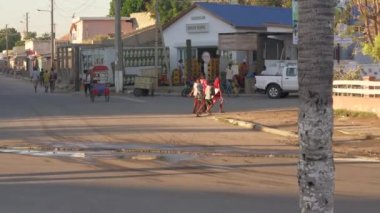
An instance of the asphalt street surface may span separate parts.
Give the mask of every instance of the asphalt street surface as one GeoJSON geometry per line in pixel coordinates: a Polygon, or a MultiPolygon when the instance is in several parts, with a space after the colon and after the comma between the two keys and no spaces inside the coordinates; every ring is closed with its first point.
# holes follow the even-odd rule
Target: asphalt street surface
{"type": "MultiPolygon", "coordinates": [[[[39,212],[168,212],[205,212],[209,213],[230,212],[257,212],[261,213],[286,212],[298,212],[298,205],[296,172],[298,147],[282,144],[282,137],[245,129],[217,122],[207,116],[197,118],[190,113],[192,109],[192,99],[175,96],[136,97],[129,95],[113,95],[109,103],[105,102],[103,97],[98,97],[93,104],[83,93],[71,92],[44,93],[41,87],[35,94],[31,82],[0,76],[0,149],[35,149],[47,154],[42,156],[24,155],[0,152],[0,212],[39,212]],[[86,157],[59,157],[56,150],[79,152],[84,152],[86,157]],[[55,152],[49,156],[48,151],[55,152]]],[[[340,162],[337,166],[336,212],[380,212],[380,164],[340,162]]],[[[298,100],[296,96],[278,100],[269,99],[264,95],[255,94],[251,96],[226,98],[225,111],[241,111],[275,109],[297,107],[298,100]]]]}

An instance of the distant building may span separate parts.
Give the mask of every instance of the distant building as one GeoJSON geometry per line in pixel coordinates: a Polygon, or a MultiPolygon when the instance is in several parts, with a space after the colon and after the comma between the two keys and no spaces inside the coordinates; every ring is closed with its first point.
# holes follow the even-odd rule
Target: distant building
{"type": "MultiPolygon", "coordinates": [[[[113,37],[115,30],[115,21],[114,17],[81,17],[73,19],[70,31],[71,43],[84,43],[99,36],[104,36],[113,37]]],[[[135,27],[133,23],[133,19],[128,17],[123,17],[121,20],[121,28],[122,34],[127,34],[135,30],[135,27]]]]}
{"type": "Polygon", "coordinates": [[[31,62],[29,68],[28,67],[29,71],[33,65],[46,70],[50,69],[51,63],[51,40],[28,40],[26,41],[25,42],[25,48],[26,54],[28,58],[31,62]]]}
{"type": "Polygon", "coordinates": [[[245,59],[251,66],[262,65],[264,61],[286,59],[295,60],[297,57],[296,47],[292,44],[292,10],[287,8],[255,6],[247,6],[243,5],[200,2],[192,4],[193,6],[179,15],[164,26],[163,33],[165,40],[165,45],[169,47],[170,51],[170,70],[175,69],[177,65],[177,61],[181,59],[186,59],[186,39],[191,40],[192,50],[192,57],[201,62],[203,53],[209,54],[212,59],[217,59],[225,56],[234,61],[241,62],[245,59]],[[236,47],[239,43],[242,48],[231,48],[225,52],[220,45],[221,37],[225,38],[223,44],[230,43],[236,47]],[[250,35],[257,40],[250,43],[245,43],[240,39],[246,35],[250,35]],[[246,50],[244,47],[249,45],[254,47],[250,50],[246,50]]]}
{"type": "Polygon", "coordinates": [[[129,17],[133,19],[135,25],[135,29],[138,30],[153,26],[154,24],[155,26],[155,19],[156,18],[152,17],[152,14],[148,12],[140,12],[138,13],[131,13],[129,17]]]}

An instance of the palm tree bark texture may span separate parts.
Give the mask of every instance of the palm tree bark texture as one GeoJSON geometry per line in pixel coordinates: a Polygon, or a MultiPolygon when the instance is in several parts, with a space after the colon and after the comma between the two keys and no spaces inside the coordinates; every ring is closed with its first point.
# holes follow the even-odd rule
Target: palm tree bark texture
{"type": "Polygon", "coordinates": [[[298,50],[299,88],[300,104],[298,125],[300,152],[298,167],[298,176],[300,207],[301,213],[332,213],[334,210],[334,187],[335,171],[332,147],[333,123],[332,93],[333,71],[333,27],[335,0],[298,0],[299,14],[299,37],[298,50]]]}

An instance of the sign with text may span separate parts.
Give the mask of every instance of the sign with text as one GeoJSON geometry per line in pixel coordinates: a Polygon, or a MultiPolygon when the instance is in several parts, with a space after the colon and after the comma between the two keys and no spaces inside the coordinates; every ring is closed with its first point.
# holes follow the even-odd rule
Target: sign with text
{"type": "Polygon", "coordinates": [[[209,32],[209,24],[207,23],[198,23],[194,24],[186,24],[186,31],[189,33],[205,33],[209,32]]]}
{"type": "Polygon", "coordinates": [[[238,33],[234,34],[219,34],[219,49],[222,50],[230,50],[243,51],[256,50],[257,48],[257,34],[253,33],[238,33]]]}

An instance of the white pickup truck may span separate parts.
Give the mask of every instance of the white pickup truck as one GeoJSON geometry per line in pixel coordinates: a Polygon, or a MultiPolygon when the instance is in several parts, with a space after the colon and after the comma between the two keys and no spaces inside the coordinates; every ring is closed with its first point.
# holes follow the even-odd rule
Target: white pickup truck
{"type": "Polygon", "coordinates": [[[290,92],[298,92],[298,72],[297,65],[293,64],[294,65],[285,65],[279,68],[277,72],[273,75],[256,75],[256,90],[263,91],[267,94],[269,98],[279,98],[288,96],[290,92]]]}

